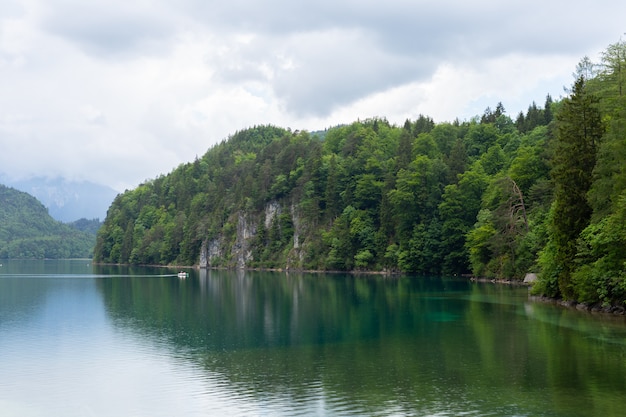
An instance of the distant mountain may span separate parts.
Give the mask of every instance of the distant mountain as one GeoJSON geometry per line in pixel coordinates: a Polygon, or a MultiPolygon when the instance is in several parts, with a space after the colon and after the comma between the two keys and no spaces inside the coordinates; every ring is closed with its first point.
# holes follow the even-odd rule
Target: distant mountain
{"type": "Polygon", "coordinates": [[[26,180],[13,181],[0,177],[0,183],[7,185],[36,197],[40,201],[47,207],[50,215],[55,219],[66,223],[75,221],[82,218],[89,219],[99,219],[103,221],[106,216],[106,211],[117,194],[114,189],[101,185],[89,182],[75,182],[60,178],[50,179],[39,177],[26,180]]]}
{"type": "Polygon", "coordinates": [[[44,205],[34,197],[26,193],[0,184],[0,258],[40,259],[47,258],[82,258],[91,257],[95,240],[95,233],[82,231],[76,228],[53,219],[44,205]]]}

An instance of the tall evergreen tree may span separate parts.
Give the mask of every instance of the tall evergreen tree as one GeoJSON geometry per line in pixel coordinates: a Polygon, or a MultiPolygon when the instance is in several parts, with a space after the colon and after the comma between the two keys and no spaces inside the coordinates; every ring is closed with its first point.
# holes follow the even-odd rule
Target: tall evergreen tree
{"type": "Polygon", "coordinates": [[[551,109],[553,102],[552,98],[550,94],[546,95],[546,99],[544,107],[544,120],[546,125],[550,124],[553,118],[552,109],[551,109]]]}
{"type": "Polygon", "coordinates": [[[597,98],[586,89],[586,78],[581,74],[574,83],[571,96],[563,101],[563,107],[557,118],[557,147],[553,161],[552,175],[555,185],[555,199],[552,216],[552,241],[554,252],[551,260],[554,264],[552,270],[556,275],[554,282],[559,286],[551,291],[568,299],[576,298],[575,290],[572,284],[571,275],[575,268],[577,249],[577,240],[581,232],[589,223],[592,211],[586,196],[592,184],[592,172],[595,165],[597,148],[603,132],[600,112],[597,107],[597,98]]]}
{"type": "Polygon", "coordinates": [[[405,128],[401,131],[399,139],[398,146],[396,154],[396,172],[402,169],[406,169],[411,161],[412,159],[412,139],[410,131],[410,124],[407,130],[407,124],[405,124],[405,128]]]}

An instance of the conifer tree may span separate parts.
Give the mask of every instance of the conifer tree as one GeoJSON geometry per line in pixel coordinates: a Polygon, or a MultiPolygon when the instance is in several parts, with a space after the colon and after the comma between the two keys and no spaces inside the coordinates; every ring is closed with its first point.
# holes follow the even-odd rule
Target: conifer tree
{"type": "Polygon", "coordinates": [[[549,93],[546,97],[544,108],[544,121],[546,125],[550,124],[553,118],[552,109],[551,109],[553,101],[551,96],[549,93]]]}
{"type": "Polygon", "coordinates": [[[552,235],[554,251],[554,269],[558,286],[557,294],[572,300],[576,295],[571,280],[571,275],[575,268],[577,240],[581,232],[589,223],[592,211],[586,196],[592,184],[592,173],[596,160],[596,151],[603,132],[600,112],[597,107],[597,98],[586,89],[586,78],[581,74],[574,83],[571,96],[563,101],[563,107],[557,118],[557,148],[553,161],[552,175],[555,185],[555,198],[552,217],[552,235]]]}

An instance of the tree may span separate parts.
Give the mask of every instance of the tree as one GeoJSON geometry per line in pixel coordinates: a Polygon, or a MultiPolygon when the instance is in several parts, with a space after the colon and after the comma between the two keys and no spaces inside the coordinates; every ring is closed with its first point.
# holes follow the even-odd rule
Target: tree
{"type": "Polygon", "coordinates": [[[626,270],[624,266],[626,262],[626,192],[618,200],[615,212],[588,226],[581,234],[581,256],[586,260],[573,275],[573,280],[576,285],[578,301],[592,303],[598,301],[605,303],[623,304],[626,300],[626,270]]]}
{"type": "Polygon", "coordinates": [[[339,187],[339,170],[335,155],[331,154],[328,162],[326,186],[324,197],[326,218],[332,222],[341,210],[340,204],[339,187]]]}
{"type": "Polygon", "coordinates": [[[594,78],[597,74],[597,67],[591,60],[588,56],[584,56],[581,60],[576,67],[576,71],[572,74],[576,80],[581,80],[585,83],[590,80],[594,78]]]}
{"type": "Polygon", "coordinates": [[[518,248],[520,243],[529,230],[528,220],[523,195],[516,183],[509,177],[494,178],[483,196],[483,208],[477,216],[478,221],[472,230],[467,234],[467,246],[473,273],[477,275],[504,277],[510,278],[523,276],[528,265],[518,263],[518,248]]]}
{"type": "Polygon", "coordinates": [[[557,118],[557,148],[552,162],[553,168],[551,173],[555,183],[555,199],[552,210],[551,225],[551,237],[554,249],[551,256],[544,257],[542,262],[552,262],[550,269],[557,277],[543,277],[548,282],[556,283],[558,287],[549,289],[550,295],[561,296],[567,299],[576,298],[576,291],[572,283],[572,273],[575,269],[577,250],[577,241],[580,234],[589,223],[592,212],[586,196],[592,184],[592,174],[596,161],[597,147],[604,132],[600,113],[597,107],[598,99],[586,89],[586,75],[581,73],[575,81],[571,96],[564,100],[562,109],[557,118]]]}
{"type": "Polygon", "coordinates": [[[626,42],[620,41],[609,46],[602,54],[602,62],[600,66],[599,75],[600,79],[609,91],[608,95],[610,99],[623,96],[626,92],[626,42]]]}
{"type": "Polygon", "coordinates": [[[551,122],[553,118],[552,107],[553,102],[552,98],[550,94],[548,94],[545,101],[544,108],[544,121],[547,126],[550,122],[551,122]]]}
{"type": "Polygon", "coordinates": [[[490,123],[495,123],[498,117],[504,114],[506,112],[505,111],[504,107],[500,101],[497,105],[497,106],[495,111],[492,111],[490,107],[487,107],[482,117],[481,118],[481,124],[490,123]]]}
{"type": "Polygon", "coordinates": [[[412,159],[412,138],[410,132],[410,125],[408,129],[405,127],[400,134],[398,146],[396,154],[396,171],[407,168],[410,163],[412,159]]]}
{"type": "Polygon", "coordinates": [[[468,254],[466,244],[466,235],[474,225],[481,206],[482,196],[488,184],[488,178],[479,163],[472,169],[467,171],[460,176],[458,184],[452,184],[445,187],[442,197],[442,201],[438,207],[441,220],[441,233],[442,239],[440,248],[443,260],[442,265],[442,273],[464,273],[469,271],[468,254]]]}

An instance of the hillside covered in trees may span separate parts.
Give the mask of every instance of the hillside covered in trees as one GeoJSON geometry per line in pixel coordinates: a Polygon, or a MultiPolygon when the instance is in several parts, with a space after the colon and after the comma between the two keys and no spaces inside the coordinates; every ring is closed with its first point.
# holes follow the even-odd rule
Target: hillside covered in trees
{"type": "Polygon", "coordinates": [[[147,264],[198,264],[202,266],[345,270],[390,271],[423,274],[471,274],[484,277],[521,278],[528,272],[540,272],[537,293],[585,302],[623,303],[626,298],[626,105],[624,94],[626,45],[621,42],[608,47],[597,65],[584,58],[576,70],[575,81],[567,98],[554,102],[549,95],[541,107],[532,102],[527,111],[510,118],[502,104],[467,122],[437,123],[424,114],[397,127],[378,117],[315,133],[287,130],[272,126],[259,126],[238,132],[209,150],[202,157],[116,197],[96,241],[95,258],[97,262],[147,264]]]}
{"type": "Polygon", "coordinates": [[[90,221],[83,219],[70,225],[56,221],[49,214],[47,209],[33,196],[0,184],[0,259],[32,259],[87,258],[92,257],[96,231],[100,223],[96,220],[90,221]]]}

